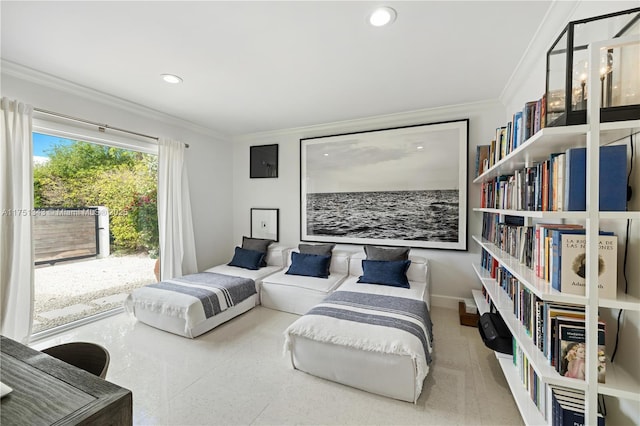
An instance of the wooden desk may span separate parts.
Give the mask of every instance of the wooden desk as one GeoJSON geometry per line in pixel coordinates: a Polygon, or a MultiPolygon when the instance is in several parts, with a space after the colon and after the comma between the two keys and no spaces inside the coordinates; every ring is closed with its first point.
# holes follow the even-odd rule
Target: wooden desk
{"type": "Polygon", "coordinates": [[[11,387],[13,391],[0,400],[0,422],[1,426],[18,425],[132,425],[132,395],[130,391],[52,357],[48,355],[30,348],[6,337],[0,335],[0,381],[11,387]]]}

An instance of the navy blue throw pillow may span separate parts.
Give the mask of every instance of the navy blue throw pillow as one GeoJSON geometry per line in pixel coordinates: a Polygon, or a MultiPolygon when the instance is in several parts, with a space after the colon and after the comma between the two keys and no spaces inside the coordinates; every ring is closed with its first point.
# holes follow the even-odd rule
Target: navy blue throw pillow
{"type": "Polygon", "coordinates": [[[307,276],[321,278],[328,278],[329,274],[328,273],[331,256],[308,254],[292,252],[292,262],[286,274],[295,275],[307,276]]]}
{"type": "Polygon", "coordinates": [[[390,261],[362,260],[363,271],[363,275],[359,277],[357,283],[364,283],[385,285],[404,288],[410,288],[409,282],[406,276],[407,271],[411,262],[410,260],[390,261]]]}
{"type": "Polygon", "coordinates": [[[262,261],[264,257],[264,253],[257,251],[245,249],[236,246],[234,255],[232,261],[227,265],[253,270],[258,270],[261,266],[262,261]]]}

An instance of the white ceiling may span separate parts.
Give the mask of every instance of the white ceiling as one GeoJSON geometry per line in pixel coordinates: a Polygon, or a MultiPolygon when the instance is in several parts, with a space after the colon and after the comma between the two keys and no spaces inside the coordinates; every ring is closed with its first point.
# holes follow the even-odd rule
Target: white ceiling
{"type": "Polygon", "coordinates": [[[1,1],[1,58],[231,135],[311,125],[498,98],[543,19],[552,1],[436,1],[385,2],[397,10],[397,21],[387,28],[374,28],[366,23],[366,14],[381,3],[365,1],[233,2],[212,1],[188,2],[48,2],[1,1]],[[170,85],[161,81],[160,73],[174,73],[185,79],[182,85],[170,85]]]}

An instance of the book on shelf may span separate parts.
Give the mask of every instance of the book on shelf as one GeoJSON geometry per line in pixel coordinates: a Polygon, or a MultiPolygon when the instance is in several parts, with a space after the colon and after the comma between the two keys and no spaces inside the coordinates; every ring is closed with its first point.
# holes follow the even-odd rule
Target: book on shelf
{"type": "MultiPolygon", "coordinates": [[[[556,317],[556,325],[557,329],[556,334],[555,355],[555,367],[561,376],[585,380],[585,371],[587,359],[586,348],[586,329],[585,320],[562,316],[556,317]]],[[[605,323],[599,320],[598,327],[598,382],[605,383],[606,367],[605,344],[605,323]]]]}
{"type": "Polygon", "coordinates": [[[533,135],[541,129],[541,99],[537,99],[535,106],[534,114],[534,118],[533,135]]]}
{"type": "Polygon", "coordinates": [[[534,132],[535,123],[535,111],[536,101],[531,101],[525,103],[523,110],[523,143],[536,133],[534,132]]]}
{"type": "Polygon", "coordinates": [[[531,400],[543,416],[546,411],[547,386],[542,377],[540,377],[533,366],[530,362],[527,356],[519,345],[517,339],[512,339],[512,361],[518,373],[520,380],[527,391],[531,400]]]}
{"type": "Polygon", "coordinates": [[[536,208],[536,189],[535,191],[538,174],[537,176],[537,169],[534,165],[529,167],[525,168],[525,179],[524,202],[523,206],[525,210],[530,211],[534,211],[536,208]]]}
{"type": "Polygon", "coordinates": [[[497,149],[499,146],[499,155],[497,159],[498,161],[505,157],[506,157],[508,148],[507,133],[507,129],[505,125],[496,129],[496,141],[497,149]]]}
{"type": "Polygon", "coordinates": [[[558,195],[558,165],[559,161],[558,159],[561,155],[564,156],[564,153],[552,153],[549,158],[548,169],[548,190],[547,194],[548,200],[547,207],[546,211],[558,211],[557,203],[558,195]]]}
{"type": "Polygon", "coordinates": [[[476,155],[476,177],[481,175],[488,170],[489,166],[490,145],[478,145],[476,155]]]}
{"type": "MultiPolygon", "coordinates": [[[[584,393],[582,392],[550,385],[549,388],[551,392],[551,426],[584,426],[585,420],[585,410],[584,393]]],[[[605,418],[599,411],[597,422],[599,426],[605,426],[605,418]]]]}
{"type": "Polygon", "coordinates": [[[541,206],[541,211],[550,211],[548,203],[549,201],[548,193],[549,195],[549,160],[546,160],[541,163],[542,169],[542,190],[541,199],[542,197],[541,206]]]}
{"type": "Polygon", "coordinates": [[[489,167],[490,167],[494,166],[496,162],[495,159],[496,146],[496,142],[497,141],[493,140],[490,142],[489,161],[489,167]]]}
{"type": "Polygon", "coordinates": [[[556,166],[555,187],[555,211],[564,211],[564,185],[565,163],[566,153],[560,153],[555,159],[556,166]]]}
{"type": "Polygon", "coordinates": [[[561,282],[560,278],[561,264],[560,260],[562,255],[561,234],[579,234],[585,232],[584,228],[576,229],[551,229],[551,236],[552,245],[551,250],[552,251],[551,258],[551,263],[550,267],[551,271],[551,280],[552,288],[561,291],[561,282]]]}
{"type": "Polygon", "coordinates": [[[542,341],[542,351],[545,356],[552,366],[555,366],[555,357],[553,356],[556,352],[555,347],[556,343],[557,323],[557,318],[562,316],[580,319],[584,320],[585,316],[584,307],[577,306],[552,302],[547,302],[545,305],[545,309],[543,321],[543,325],[544,335],[542,341]]]}
{"type": "Polygon", "coordinates": [[[545,238],[551,236],[551,231],[555,229],[578,229],[582,228],[582,225],[576,224],[561,224],[537,223],[535,226],[534,239],[535,237],[534,266],[534,272],[537,277],[545,277],[545,261],[547,258],[547,252],[545,252],[545,238]]]}
{"type": "Polygon", "coordinates": [[[547,101],[547,98],[546,91],[542,96],[540,103],[540,109],[541,107],[540,114],[540,129],[545,128],[546,126],[547,101]]]}
{"type": "Polygon", "coordinates": [[[537,163],[535,167],[536,167],[537,171],[536,173],[537,179],[535,183],[535,211],[542,211],[542,189],[544,173],[543,172],[543,163],[537,163]]]}
{"type": "MultiPolygon", "coordinates": [[[[600,146],[599,177],[599,211],[626,211],[627,195],[627,145],[600,146]]],[[[564,188],[564,211],[586,211],[586,148],[571,148],[566,150],[565,155],[564,188]]]]}
{"type": "MultiPolygon", "coordinates": [[[[553,288],[559,291],[562,291],[561,271],[562,269],[562,246],[561,239],[563,234],[573,234],[584,235],[586,231],[582,227],[574,229],[552,229],[551,232],[552,237],[551,258],[551,263],[550,267],[551,271],[551,277],[550,281],[553,288]]],[[[614,232],[600,231],[600,235],[607,235],[612,236],[614,232]]]]}
{"type": "Polygon", "coordinates": [[[523,116],[522,111],[518,111],[514,114],[513,121],[513,149],[517,149],[523,141],[522,140],[522,118],[523,116]]]}
{"type": "MultiPolygon", "coordinates": [[[[586,271],[586,235],[576,234],[562,234],[561,238],[560,277],[559,287],[562,293],[581,295],[586,295],[586,281],[585,277],[586,271]]],[[[598,264],[598,294],[600,298],[617,299],[617,235],[599,235],[598,264]]]]}

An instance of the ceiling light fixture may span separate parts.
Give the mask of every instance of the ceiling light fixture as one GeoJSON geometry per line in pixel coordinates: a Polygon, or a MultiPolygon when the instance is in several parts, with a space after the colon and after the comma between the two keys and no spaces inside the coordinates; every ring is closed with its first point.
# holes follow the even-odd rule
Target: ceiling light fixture
{"type": "Polygon", "coordinates": [[[387,25],[392,23],[395,21],[397,14],[393,8],[384,6],[376,9],[369,15],[369,22],[372,26],[379,27],[387,25]]]}
{"type": "Polygon", "coordinates": [[[183,82],[183,79],[180,77],[176,75],[170,74],[161,74],[162,77],[165,82],[173,84],[178,84],[183,82]]]}

